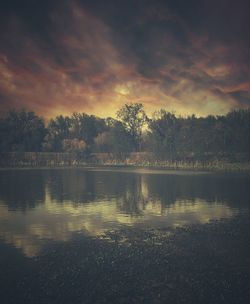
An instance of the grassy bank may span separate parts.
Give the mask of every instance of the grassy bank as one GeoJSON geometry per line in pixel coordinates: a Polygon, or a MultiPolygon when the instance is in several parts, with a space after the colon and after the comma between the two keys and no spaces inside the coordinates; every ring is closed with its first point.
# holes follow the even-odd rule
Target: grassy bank
{"type": "MultiPolygon", "coordinates": [[[[221,161],[213,162],[204,162],[196,161],[192,162],[180,161],[163,161],[159,162],[154,162],[137,163],[126,165],[133,167],[133,166],[138,167],[153,168],[162,169],[181,170],[185,170],[212,171],[246,171],[250,172],[250,163],[229,163],[221,161]]],[[[124,165],[126,164],[120,163],[116,164],[117,165],[124,165]]],[[[106,166],[111,164],[105,164],[106,166]]]]}
{"type": "Polygon", "coordinates": [[[77,167],[97,166],[108,167],[119,167],[123,166],[132,168],[136,167],[177,170],[210,171],[250,171],[250,162],[242,161],[230,161],[226,159],[219,160],[215,159],[205,160],[198,160],[194,159],[184,160],[159,160],[151,153],[131,153],[116,155],[118,154],[106,153],[95,153],[91,154],[87,157],[81,157],[74,153],[60,153],[28,152],[19,153],[14,152],[12,153],[2,153],[0,156],[0,168],[54,168],[77,167]]]}

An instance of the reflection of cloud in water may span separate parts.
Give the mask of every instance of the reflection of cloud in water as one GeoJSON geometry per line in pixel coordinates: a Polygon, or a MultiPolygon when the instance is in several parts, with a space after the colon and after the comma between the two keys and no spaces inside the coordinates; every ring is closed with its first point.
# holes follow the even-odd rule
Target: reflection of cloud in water
{"type": "Polygon", "coordinates": [[[140,201],[137,201],[137,208],[141,211],[136,216],[127,212],[122,212],[118,200],[114,198],[110,200],[96,201],[89,203],[75,204],[71,201],[58,202],[52,199],[47,187],[44,204],[39,204],[35,208],[26,210],[25,212],[19,210],[11,211],[4,203],[0,203],[0,237],[8,243],[22,250],[26,256],[33,256],[38,255],[41,248],[45,245],[48,240],[63,241],[69,240],[73,232],[81,232],[91,236],[97,237],[102,235],[106,232],[124,226],[138,226],[148,228],[155,228],[171,226],[174,227],[194,223],[206,223],[210,220],[231,217],[236,211],[231,209],[224,205],[215,203],[208,203],[202,200],[180,200],[169,206],[163,208],[161,200],[152,200],[148,198],[148,190],[145,184],[142,185],[139,197],[140,201]]]}

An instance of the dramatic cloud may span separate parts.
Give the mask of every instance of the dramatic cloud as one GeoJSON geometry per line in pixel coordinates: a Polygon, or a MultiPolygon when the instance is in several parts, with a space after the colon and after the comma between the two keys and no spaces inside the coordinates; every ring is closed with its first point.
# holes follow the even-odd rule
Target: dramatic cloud
{"type": "Polygon", "coordinates": [[[235,108],[250,107],[250,23],[248,1],[221,1],[188,1],[184,4],[180,1],[141,0],[133,1],[110,0],[104,1],[45,1],[41,4],[29,0],[19,4],[14,2],[1,5],[0,56],[0,111],[5,111],[10,108],[28,108],[48,118],[60,113],[68,114],[74,111],[81,111],[102,116],[113,116],[119,107],[126,102],[142,102],[149,113],[162,107],[180,114],[185,115],[193,113],[198,115],[221,114],[235,108]]]}

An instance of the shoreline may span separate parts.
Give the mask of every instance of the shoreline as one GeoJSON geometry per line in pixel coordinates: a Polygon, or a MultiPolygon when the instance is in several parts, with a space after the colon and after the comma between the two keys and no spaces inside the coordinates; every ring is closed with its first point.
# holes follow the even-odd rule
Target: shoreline
{"type": "Polygon", "coordinates": [[[108,168],[112,167],[113,169],[122,168],[130,170],[136,168],[140,168],[156,170],[193,171],[198,172],[202,171],[215,172],[237,172],[250,172],[250,155],[241,155],[236,154],[230,157],[225,155],[205,155],[201,158],[193,156],[192,158],[180,158],[176,160],[164,159],[159,158],[152,153],[144,152],[135,152],[118,154],[110,153],[92,153],[89,155],[79,155],[75,153],[33,152],[11,152],[9,153],[0,153],[0,169],[21,168],[44,168],[48,169],[55,168],[86,168],[90,167],[101,168],[108,168]]]}
{"type": "Polygon", "coordinates": [[[207,174],[205,173],[222,172],[246,173],[250,173],[250,162],[246,163],[226,163],[222,162],[203,164],[197,162],[193,164],[182,162],[182,164],[176,163],[171,165],[164,163],[166,162],[155,164],[143,164],[137,163],[133,164],[119,163],[106,163],[102,164],[84,163],[80,163],[69,165],[64,164],[48,165],[39,165],[25,164],[9,166],[1,166],[0,171],[17,170],[47,170],[80,169],[97,170],[110,171],[111,169],[115,171],[121,171],[136,172],[141,171],[141,173],[145,173],[149,170],[158,173],[175,173],[179,172],[200,173],[207,174]]]}

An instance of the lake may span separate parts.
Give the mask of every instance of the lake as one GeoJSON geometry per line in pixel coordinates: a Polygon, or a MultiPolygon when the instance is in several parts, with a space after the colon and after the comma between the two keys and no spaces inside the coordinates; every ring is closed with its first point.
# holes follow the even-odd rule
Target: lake
{"type": "Polygon", "coordinates": [[[79,168],[77,169],[44,169],[0,170],[0,263],[1,303],[129,303],[247,303],[250,298],[250,174],[232,174],[116,168],[79,168]]]}

